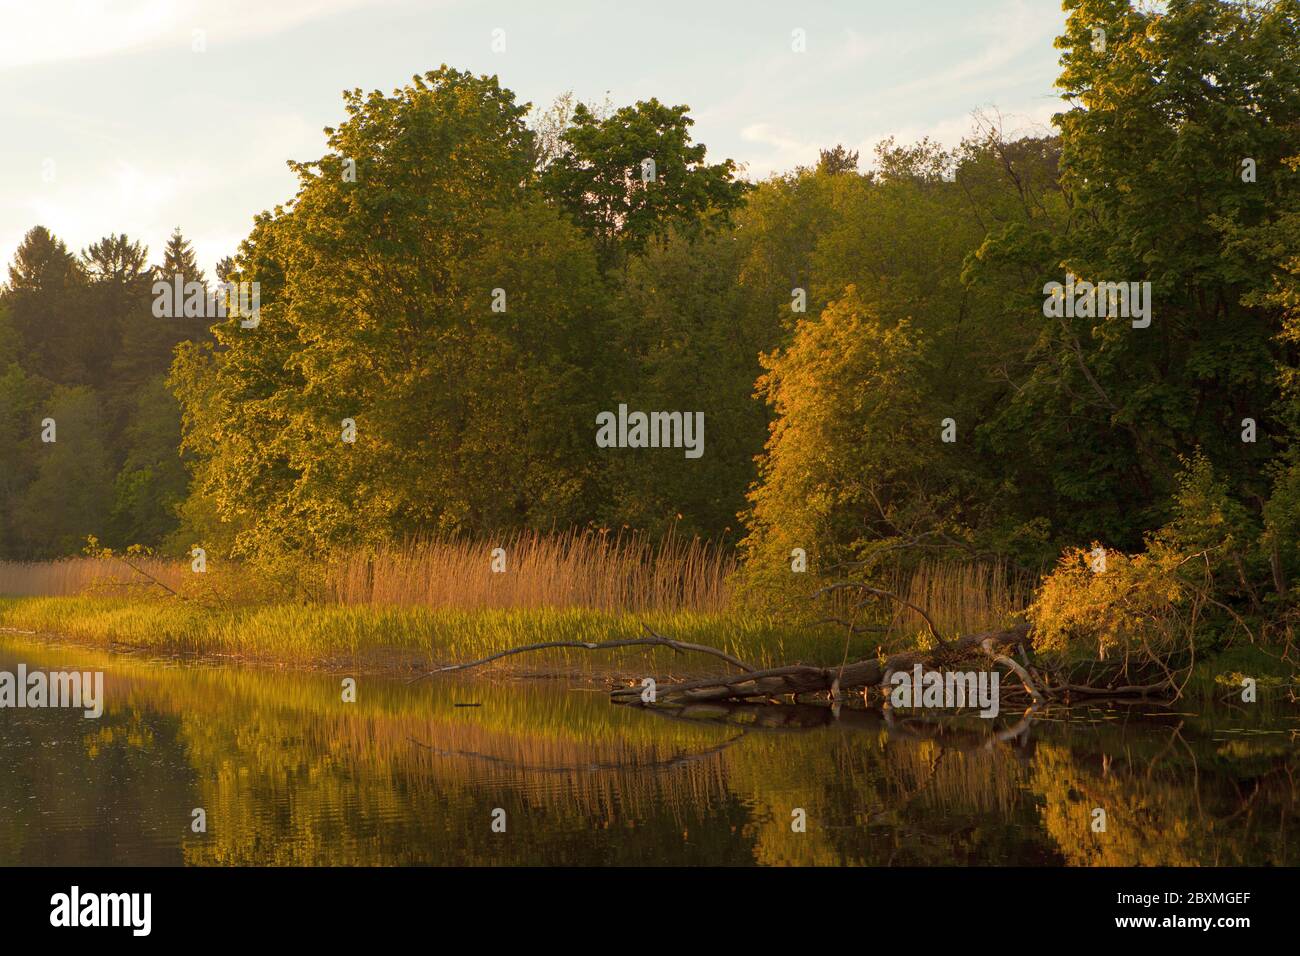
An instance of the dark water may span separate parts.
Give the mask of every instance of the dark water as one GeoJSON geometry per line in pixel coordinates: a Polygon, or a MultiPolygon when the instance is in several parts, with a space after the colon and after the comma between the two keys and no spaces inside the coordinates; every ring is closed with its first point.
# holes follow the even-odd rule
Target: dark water
{"type": "MultiPolygon", "coordinates": [[[[341,702],[340,677],[237,667],[155,662],[0,636],[0,668],[103,669],[107,708],[99,720],[66,710],[0,710],[0,864],[307,864],[794,864],[1295,865],[1300,862],[1298,708],[1286,703],[1247,705],[1199,715],[1144,708],[1045,715],[1012,740],[989,739],[989,722],[976,719],[940,734],[924,723],[886,725],[876,713],[812,707],[713,709],[677,716],[612,706],[601,693],[525,681],[407,683],[361,677],[355,704],[341,702]],[[206,811],[207,833],[191,832],[193,809],[206,811]],[[1106,810],[1106,832],[1093,831],[1094,808],[1106,810]],[[791,830],[796,808],[806,815],[806,833],[791,830]],[[493,816],[504,809],[505,832],[493,832],[493,816]]],[[[1017,721],[1013,713],[993,722],[1004,731],[1017,721]]]]}

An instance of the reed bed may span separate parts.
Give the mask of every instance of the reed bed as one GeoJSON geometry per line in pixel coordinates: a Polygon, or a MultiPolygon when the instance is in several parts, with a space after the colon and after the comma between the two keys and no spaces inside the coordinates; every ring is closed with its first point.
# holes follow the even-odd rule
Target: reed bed
{"type": "MultiPolygon", "coordinates": [[[[685,612],[719,615],[732,610],[730,582],[738,564],[732,552],[706,541],[669,536],[657,543],[638,535],[612,536],[587,531],[551,535],[523,531],[493,542],[425,540],[348,553],[318,570],[324,586],[319,603],[348,606],[405,607],[457,610],[582,608],[612,613],[685,612]],[[492,571],[493,549],[504,551],[505,572],[492,571]]],[[[999,562],[934,561],[892,573],[889,589],[928,610],[942,632],[953,634],[1002,626],[1024,610],[1033,595],[1034,579],[999,562]]],[[[131,559],[131,566],[116,558],[74,558],[38,563],[0,562],[0,596],[137,596],[166,593],[151,578],[178,592],[194,592],[195,578],[187,562],[150,558],[131,559]]],[[[232,603],[242,603],[240,590],[253,580],[245,568],[212,566],[203,581],[232,603]]],[[[909,636],[926,630],[919,613],[891,603],[886,606],[891,634],[909,636]]]]}
{"type": "Polygon", "coordinates": [[[343,605],[413,606],[473,610],[491,608],[583,608],[611,612],[684,611],[718,614],[728,608],[730,596],[728,581],[736,566],[732,553],[707,541],[669,535],[656,544],[640,534],[610,535],[589,530],[556,534],[518,532],[495,542],[422,540],[348,555],[332,568],[327,579],[333,598],[343,605]],[[505,572],[492,570],[492,551],[498,547],[504,552],[505,572]]]}
{"type": "Polygon", "coordinates": [[[97,593],[130,593],[135,590],[161,590],[145,576],[152,576],[174,590],[183,588],[191,576],[189,563],[149,557],[129,559],[136,570],[117,558],[79,557],[42,562],[18,562],[0,561],[0,596],[20,597],[35,596],[73,596],[97,593]]]}
{"type": "MultiPolygon", "coordinates": [[[[926,609],[943,635],[968,634],[1010,625],[1025,609],[1032,599],[1035,582],[1033,575],[1009,567],[1001,561],[973,561],[928,560],[909,571],[895,572],[893,591],[913,604],[926,609]]],[[[895,606],[889,632],[895,636],[909,636],[925,632],[925,622],[917,612],[908,608],[895,606]]]]}
{"type": "MultiPolygon", "coordinates": [[[[656,543],[639,534],[617,535],[580,531],[550,535],[521,531],[493,541],[422,540],[351,552],[321,566],[316,577],[324,582],[323,603],[469,610],[498,609],[580,608],[612,612],[687,611],[719,614],[729,606],[729,577],[736,568],[732,553],[707,541],[670,536],[656,543]],[[501,548],[504,572],[493,571],[493,551],[501,548]]],[[[151,578],[178,592],[194,591],[195,578],[187,562],[132,557],[130,566],[120,559],[84,557],[37,563],[0,562],[0,596],[73,596],[97,593],[125,595],[136,589],[165,593],[151,578]]],[[[253,579],[241,567],[212,565],[204,581],[229,601],[238,602],[253,589],[253,579]]]]}
{"type": "MultiPolygon", "coordinates": [[[[330,563],[299,570],[316,583],[310,601],[270,586],[250,567],[222,562],[209,564],[207,575],[193,575],[188,562],[157,559],[78,558],[37,564],[0,563],[0,626],[166,652],[215,653],[286,662],[327,664],[372,653],[401,668],[470,660],[523,644],[567,640],[595,642],[644,634],[644,624],[675,638],[719,647],[759,667],[798,662],[825,665],[873,654],[882,637],[875,631],[855,635],[846,649],[838,627],[783,621],[731,602],[730,579],[737,567],[733,553],[705,541],[670,537],[660,540],[586,532],[546,535],[524,532],[493,541],[416,541],[346,554],[330,563]],[[493,572],[493,549],[504,550],[505,572],[493,572]]],[[[1029,601],[1033,581],[998,564],[933,561],[894,574],[890,589],[928,610],[944,634],[970,633],[1007,624],[1029,601]]],[[[661,651],[596,654],[581,650],[560,650],[510,661],[508,668],[588,671],[633,666],[651,674],[699,666],[661,651]]],[[[892,603],[878,606],[888,629],[884,645],[898,648],[926,641],[920,615],[892,603]]]]}

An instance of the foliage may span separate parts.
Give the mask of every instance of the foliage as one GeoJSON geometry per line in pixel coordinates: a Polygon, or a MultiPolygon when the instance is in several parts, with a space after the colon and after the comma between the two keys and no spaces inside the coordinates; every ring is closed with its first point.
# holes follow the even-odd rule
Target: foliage
{"type": "Polygon", "coordinates": [[[735,165],[730,159],[717,164],[705,163],[706,146],[690,141],[688,106],[669,107],[652,98],[618,110],[602,118],[581,102],[574,108],[568,127],[562,135],[563,148],[544,171],[544,184],[584,231],[594,238],[602,264],[608,265],[642,251],[653,238],[665,238],[671,230],[692,230],[701,225],[724,224],[730,211],[740,205],[747,185],[734,179],[735,165]],[[653,178],[643,163],[653,162],[653,178]]]}
{"type": "Polygon", "coordinates": [[[459,533],[576,522],[595,447],[572,423],[595,420],[603,291],[589,246],[531,187],[531,134],[523,124],[524,109],[494,81],[445,68],[417,78],[394,96],[347,94],[348,121],[330,133],[331,155],[296,165],[302,184],[292,206],[261,217],[237,258],[239,280],[261,283],[261,325],[253,331],[232,320],[215,327],[217,344],[182,348],[170,379],[184,410],[185,448],[197,454],[194,495],[214,502],[217,520],[233,529],[233,549],[242,554],[323,549],[426,532],[459,533]],[[341,441],[344,419],[356,422],[356,444],[341,441]],[[343,175],[345,157],[356,162],[356,181],[343,175]],[[504,311],[493,310],[495,288],[504,293],[504,311]]]}

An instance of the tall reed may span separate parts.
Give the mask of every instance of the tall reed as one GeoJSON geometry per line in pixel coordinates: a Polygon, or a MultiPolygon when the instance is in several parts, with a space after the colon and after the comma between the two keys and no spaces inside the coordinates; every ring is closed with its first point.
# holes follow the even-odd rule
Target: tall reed
{"type": "Polygon", "coordinates": [[[42,562],[16,562],[0,561],[0,596],[70,596],[103,592],[121,594],[135,590],[165,593],[145,575],[151,576],[174,590],[181,590],[191,571],[187,563],[144,557],[131,557],[131,563],[139,572],[116,558],[79,557],[42,562]]]}
{"type": "MultiPolygon", "coordinates": [[[[456,610],[586,609],[610,613],[681,612],[713,614],[731,611],[729,578],[737,568],[733,552],[709,542],[670,535],[656,542],[642,535],[576,531],[558,534],[516,532],[495,540],[419,540],[344,553],[320,570],[323,603],[349,606],[404,607],[456,610]],[[494,548],[504,551],[505,572],[492,571],[494,548]]],[[[1034,576],[1015,572],[1002,563],[931,560],[889,575],[889,589],[928,611],[941,632],[949,635],[999,627],[1024,610],[1033,593],[1034,576]]],[[[0,596],[166,595],[146,574],[177,592],[195,594],[195,580],[188,563],[151,558],[131,559],[138,572],[117,559],[78,558],[40,563],[0,562],[0,596]]],[[[245,566],[212,565],[204,581],[233,603],[281,603],[256,592],[257,575],[245,566]]],[[[887,623],[891,637],[908,639],[926,630],[919,614],[888,601],[871,616],[887,623]]]]}
{"type": "Polygon", "coordinates": [[[639,534],[614,535],[591,531],[544,534],[524,531],[492,541],[419,540],[346,555],[331,570],[327,580],[334,597],[342,604],[410,605],[455,609],[576,607],[607,611],[670,611],[718,612],[726,609],[729,597],[728,578],[736,564],[731,552],[709,542],[669,535],[657,543],[639,534]],[[505,572],[492,571],[493,550],[502,548],[505,572]]]}
{"type": "MultiPolygon", "coordinates": [[[[1032,598],[1035,580],[1033,575],[1009,567],[1002,561],[960,561],[932,559],[921,562],[913,570],[896,572],[893,589],[895,593],[927,611],[941,633],[948,636],[973,633],[1005,626],[1023,612],[1032,598]]],[[[924,621],[916,611],[895,605],[889,631],[896,635],[912,635],[925,630],[924,621]]]]}

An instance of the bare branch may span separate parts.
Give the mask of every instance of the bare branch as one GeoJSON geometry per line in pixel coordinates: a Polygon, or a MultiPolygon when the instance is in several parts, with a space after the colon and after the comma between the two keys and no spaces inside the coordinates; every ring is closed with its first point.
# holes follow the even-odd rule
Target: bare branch
{"type": "Polygon", "coordinates": [[[839,582],[820,589],[813,594],[814,599],[826,594],[842,590],[858,590],[879,598],[888,598],[913,610],[920,615],[925,622],[930,634],[941,648],[947,649],[949,645],[941,635],[927,611],[915,604],[891,592],[862,583],[856,582],[839,582]]]}
{"type": "Polygon", "coordinates": [[[523,653],[547,649],[570,648],[589,650],[604,650],[638,646],[661,646],[668,647],[679,653],[689,651],[708,654],[719,658],[746,672],[754,672],[755,668],[720,649],[693,643],[677,641],[658,634],[643,623],[650,636],[645,638],[627,638],[602,642],[562,641],[541,642],[508,649],[474,661],[444,666],[412,678],[408,683],[413,683],[436,674],[467,669],[483,665],[499,659],[523,653]]]}

